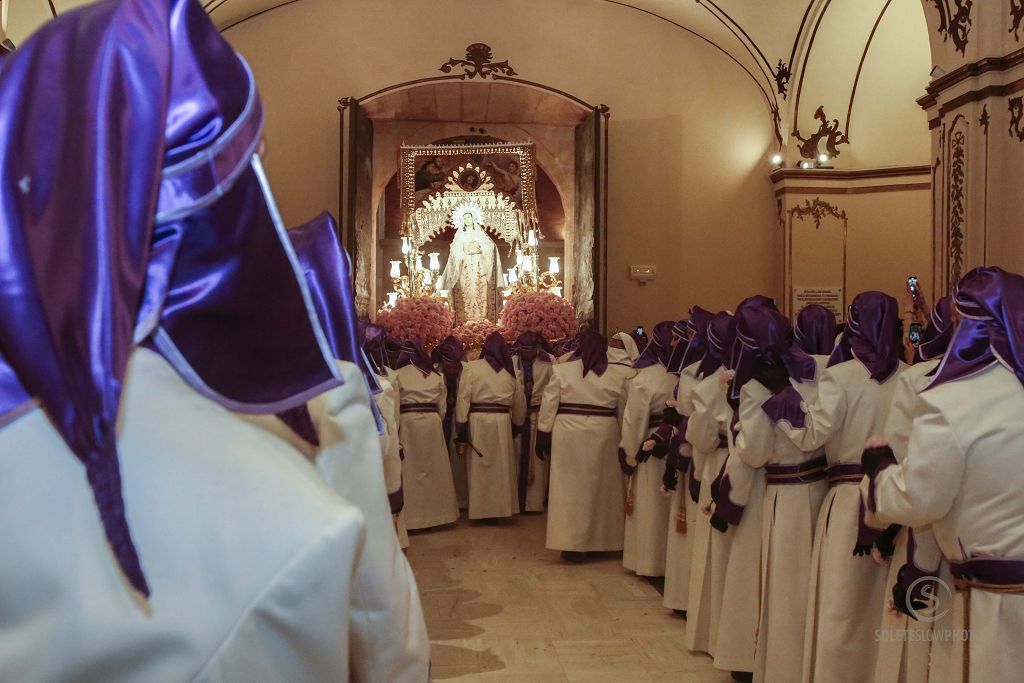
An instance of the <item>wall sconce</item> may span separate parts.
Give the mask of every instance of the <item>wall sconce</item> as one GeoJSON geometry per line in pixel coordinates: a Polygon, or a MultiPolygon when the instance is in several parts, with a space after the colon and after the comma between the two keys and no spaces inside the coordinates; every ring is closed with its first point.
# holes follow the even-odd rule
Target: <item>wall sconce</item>
{"type": "Polygon", "coordinates": [[[818,154],[817,161],[819,166],[823,166],[828,163],[830,159],[829,155],[825,153],[818,154]]]}
{"type": "Polygon", "coordinates": [[[801,169],[806,170],[812,169],[814,165],[812,162],[808,161],[802,161],[799,166],[801,169]]]}
{"type": "Polygon", "coordinates": [[[784,158],[782,154],[776,152],[771,158],[771,164],[777,167],[782,167],[784,164],[784,158]]]}

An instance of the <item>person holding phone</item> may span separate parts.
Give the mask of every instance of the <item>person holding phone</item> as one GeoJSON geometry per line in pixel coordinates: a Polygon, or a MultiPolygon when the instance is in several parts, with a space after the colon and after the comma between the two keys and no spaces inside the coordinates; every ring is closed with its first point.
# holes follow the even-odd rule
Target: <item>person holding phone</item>
{"type": "Polygon", "coordinates": [[[901,302],[901,316],[905,332],[903,345],[904,349],[904,360],[908,363],[913,363],[917,357],[916,350],[923,340],[925,327],[930,315],[930,309],[922,287],[917,276],[912,275],[908,277],[904,295],[901,302]]]}

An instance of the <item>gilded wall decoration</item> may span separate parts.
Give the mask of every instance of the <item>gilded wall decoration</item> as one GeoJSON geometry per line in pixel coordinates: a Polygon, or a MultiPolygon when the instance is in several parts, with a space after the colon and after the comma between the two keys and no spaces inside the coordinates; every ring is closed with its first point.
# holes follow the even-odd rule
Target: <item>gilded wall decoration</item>
{"type": "Polygon", "coordinates": [[[985,136],[987,137],[989,130],[990,121],[990,117],[987,108],[987,103],[983,107],[982,113],[979,119],[979,124],[983,127],[985,136]]]}
{"type": "Polygon", "coordinates": [[[964,264],[964,243],[966,216],[966,134],[958,130],[953,135],[950,142],[951,156],[949,200],[949,246],[950,280],[951,291],[959,282],[963,274],[964,264]]]}
{"type": "Polygon", "coordinates": [[[475,43],[466,47],[465,59],[450,58],[448,62],[442,64],[439,70],[444,73],[450,73],[457,68],[462,68],[463,72],[460,76],[461,80],[472,79],[479,76],[482,80],[499,76],[513,77],[519,74],[510,66],[507,60],[500,62],[493,62],[493,55],[491,47],[482,43],[475,43]]]}
{"type": "Polygon", "coordinates": [[[1009,130],[1010,137],[1014,137],[1019,141],[1024,141],[1024,96],[1013,98],[1008,99],[1008,106],[1010,115],[1009,130]]]}
{"type": "Polygon", "coordinates": [[[849,140],[845,132],[840,130],[838,119],[833,119],[830,123],[822,105],[815,111],[814,118],[820,122],[819,129],[805,139],[797,128],[792,132],[792,136],[798,139],[801,143],[798,147],[801,157],[807,159],[817,159],[821,153],[827,154],[831,159],[840,156],[838,145],[849,144],[849,140]],[[820,148],[824,140],[824,151],[820,148]]]}
{"type": "Polygon", "coordinates": [[[1024,0],[1010,0],[1010,12],[1011,26],[1009,32],[1013,33],[1016,41],[1020,41],[1020,34],[1021,27],[1024,22],[1024,0]]]}
{"type": "Polygon", "coordinates": [[[970,15],[973,5],[973,0],[929,0],[935,7],[939,14],[940,22],[938,30],[943,37],[943,42],[950,39],[959,53],[965,54],[972,22],[970,15]]]}
{"type": "Polygon", "coordinates": [[[813,200],[805,200],[804,204],[796,206],[788,211],[790,218],[804,219],[806,217],[812,218],[815,224],[815,229],[820,229],[821,223],[826,217],[831,216],[843,222],[844,228],[848,227],[848,218],[846,212],[816,196],[813,200]]]}

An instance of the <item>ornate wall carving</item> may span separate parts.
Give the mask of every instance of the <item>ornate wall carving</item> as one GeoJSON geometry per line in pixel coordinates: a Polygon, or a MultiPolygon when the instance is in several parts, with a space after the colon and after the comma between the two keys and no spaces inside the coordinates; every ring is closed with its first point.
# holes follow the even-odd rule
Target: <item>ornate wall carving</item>
{"type": "Polygon", "coordinates": [[[826,217],[831,216],[843,222],[844,228],[848,226],[848,218],[846,212],[831,204],[823,200],[819,197],[816,197],[812,200],[805,200],[804,204],[796,206],[789,210],[790,217],[802,220],[806,217],[812,218],[815,224],[815,229],[820,229],[821,223],[826,217]]]}
{"type": "Polygon", "coordinates": [[[1010,115],[1009,128],[1009,132],[1010,136],[1015,138],[1019,141],[1024,141],[1024,96],[1022,96],[1008,99],[1008,107],[1010,115]]]}
{"type": "Polygon", "coordinates": [[[1020,32],[1021,26],[1024,21],[1024,0],[1010,0],[1010,19],[1011,21],[1010,32],[1014,34],[1014,38],[1018,43],[1020,40],[1020,32]]]}
{"type": "Polygon", "coordinates": [[[966,226],[966,194],[965,190],[967,179],[967,139],[964,130],[955,130],[950,137],[950,161],[948,237],[949,248],[950,292],[962,278],[964,271],[964,246],[966,226]]]}
{"type": "Polygon", "coordinates": [[[475,43],[467,46],[464,59],[451,58],[439,67],[439,71],[447,74],[458,68],[462,68],[463,72],[460,77],[463,80],[476,78],[478,76],[483,80],[500,76],[513,77],[519,74],[510,66],[508,61],[493,62],[493,53],[491,47],[482,43],[475,43]]]}
{"type": "Polygon", "coordinates": [[[797,128],[792,132],[792,136],[798,139],[800,143],[798,150],[802,158],[809,159],[817,159],[820,154],[825,153],[831,158],[839,157],[840,153],[838,145],[850,143],[846,133],[840,130],[838,119],[833,119],[830,123],[822,105],[817,108],[814,117],[820,124],[818,129],[805,139],[797,128]],[[824,149],[821,148],[824,141],[824,149]]]}
{"type": "Polygon", "coordinates": [[[952,40],[956,49],[961,55],[965,55],[972,23],[971,14],[973,6],[973,0],[929,0],[935,7],[939,14],[940,22],[938,30],[943,37],[943,41],[952,40]]]}

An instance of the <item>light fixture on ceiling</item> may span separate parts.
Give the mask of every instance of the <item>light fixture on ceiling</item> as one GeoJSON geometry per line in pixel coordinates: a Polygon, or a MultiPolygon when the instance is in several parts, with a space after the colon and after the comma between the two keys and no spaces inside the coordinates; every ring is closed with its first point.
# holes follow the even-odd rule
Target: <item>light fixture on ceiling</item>
{"type": "Polygon", "coordinates": [[[804,170],[808,170],[813,168],[814,164],[812,162],[804,160],[806,161],[800,161],[799,167],[804,170]]]}
{"type": "Polygon", "coordinates": [[[775,153],[771,158],[771,165],[778,167],[782,167],[784,163],[784,156],[780,153],[775,153]]]}

